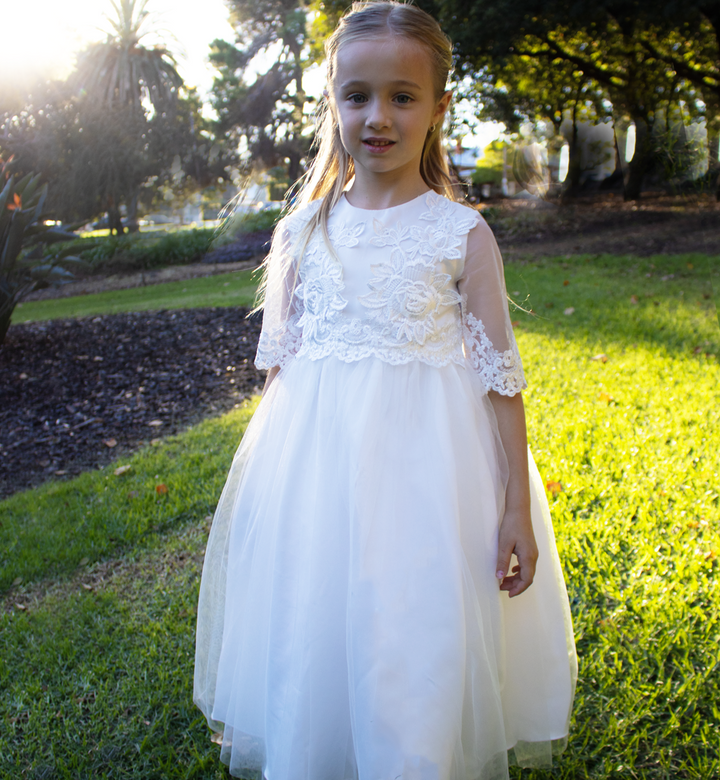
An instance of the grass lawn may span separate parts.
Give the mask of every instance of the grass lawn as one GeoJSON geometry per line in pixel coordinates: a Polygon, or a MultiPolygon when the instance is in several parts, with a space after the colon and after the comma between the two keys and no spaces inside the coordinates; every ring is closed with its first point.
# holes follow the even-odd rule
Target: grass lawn
{"type": "Polygon", "coordinates": [[[17,306],[12,318],[13,323],[126,312],[222,306],[253,306],[258,275],[253,269],[206,277],[80,296],[22,303],[17,306]]]}
{"type": "MultiPolygon", "coordinates": [[[[629,778],[706,780],[720,775],[720,499],[717,476],[720,429],[720,380],[718,322],[711,295],[709,261],[701,257],[636,259],[601,257],[557,260],[506,268],[511,297],[536,313],[513,312],[530,387],[525,393],[531,442],[542,476],[552,484],[551,507],[572,606],[581,665],[569,747],[552,772],[514,770],[514,778],[629,778]]],[[[253,411],[254,402],[102,470],[20,494],[0,503],[0,589],[15,585],[0,621],[0,718],[0,778],[226,778],[217,749],[191,699],[194,618],[204,539],[234,448],[253,411]],[[117,477],[115,467],[131,466],[117,477]]]]}

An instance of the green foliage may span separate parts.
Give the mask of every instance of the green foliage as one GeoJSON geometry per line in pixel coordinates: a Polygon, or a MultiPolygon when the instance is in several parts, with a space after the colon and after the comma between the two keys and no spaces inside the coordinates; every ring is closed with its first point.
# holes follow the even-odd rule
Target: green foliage
{"type": "Polygon", "coordinates": [[[40,186],[40,175],[29,174],[16,183],[14,177],[7,172],[8,163],[4,163],[0,169],[0,178],[6,178],[0,194],[0,344],[4,339],[14,311],[19,301],[39,283],[71,279],[73,274],[65,267],[82,262],[67,249],[57,250],[44,257],[41,243],[68,236],[61,231],[55,231],[40,222],[47,191],[47,185],[40,186]],[[30,244],[35,244],[35,252],[27,251],[30,244]]]}
{"type": "Polygon", "coordinates": [[[222,232],[230,237],[255,232],[273,230],[282,215],[282,209],[278,208],[271,208],[256,212],[244,212],[238,211],[233,213],[228,217],[225,225],[223,225],[222,232]]]}
{"type": "Polygon", "coordinates": [[[117,236],[112,235],[96,238],[77,238],[67,244],[66,249],[81,257],[89,266],[89,273],[116,271],[148,270],[197,262],[212,248],[215,238],[215,231],[211,229],[193,229],[170,232],[161,231],[152,234],[144,233],[136,233],[117,236]]]}
{"type": "MultiPolygon", "coordinates": [[[[576,779],[705,780],[719,775],[720,679],[720,500],[716,475],[720,414],[717,316],[709,295],[720,270],[703,256],[643,258],[600,256],[509,264],[505,270],[510,295],[538,313],[512,312],[530,386],[525,394],[531,443],[542,477],[563,487],[549,498],[571,604],[581,667],[568,749],[551,771],[513,770],[512,777],[525,780],[576,779]]],[[[20,494],[1,503],[0,542],[3,584],[21,578],[0,621],[0,683],[5,694],[0,702],[0,776],[196,779],[227,778],[203,719],[191,704],[195,608],[207,523],[253,404],[122,461],[132,469],[118,478],[110,468],[20,494]],[[168,485],[168,494],[157,494],[159,483],[168,485]]]]}
{"type": "Polygon", "coordinates": [[[16,310],[14,323],[133,311],[147,311],[219,306],[235,306],[250,307],[254,305],[256,289],[259,277],[255,269],[180,281],[79,296],[21,303],[16,310]]]}
{"type": "MultiPolygon", "coordinates": [[[[719,23],[712,3],[658,4],[643,0],[635,3],[553,2],[543,4],[541,14],[534,0],[479,2],[468,0],[422,4],[434,11],[455,43],[461,74],[470,77],[485,106],[483,111],[514,129],[522,119],[550,121],[558,129],[566,113],[572,116],[574,126],[581,111],[602,118],[611,110],[616,121],[636,124],[636,150],[625,175],[625,196],[629,201],[640,197],[643,181],[655,161],[654,130],[682,105],[694,116],[705,115],[711,125],[720,112],[719,23]]],[[[576,187],[578,178],[571,160],[571,180],[576,187]]]]}
{"type": "Polygon", "coordinates": [[[120,265],[127,269],[140,268],[145,270],[175,265],[180,265],[195,262],[210,250],[215,232],[209,229],[194,229],[166,233],[160,237],[147,238],[140,234],[116,237],[110,236],[100,242],[97,247],[85,252],[81,255],[95,265],[120,265]]]}
{"type": "Polygon", "coordinates": [[[474,185],[491,184],[498,185],[502,182],[504,162],[503,150],[508,148],[508,144],[499,140],[495,140],[485,147],[483,158],[476,163],[476,169],[471,175],[471,180],[474,185]]]}

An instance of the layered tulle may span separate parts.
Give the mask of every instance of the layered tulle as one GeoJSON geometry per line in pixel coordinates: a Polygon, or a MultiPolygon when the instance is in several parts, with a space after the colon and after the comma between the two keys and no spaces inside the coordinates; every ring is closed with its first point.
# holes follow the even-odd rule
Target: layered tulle
{"type": "Polygon", "coordinates": [[[440,368],[417,362],[394,366],[372,357],[347,364],[332,357],[317,361],[297,357],[279,374],[261,403],[237,453],[214,519],[205,560],[198,618],[195,699],[215,729],[223,732],[222,757],[237,776],[261,770],[269,780],[495,780],[507,778],[508,755],[523,765],[547,765],[566,737],[576,671],[570,616],[543,487],[532,465],[533,519],[540,555],[535,582],[527,592],[510,601],[494,580],[498,527],[507,476],[492,409],[477,376],[456,363],[440,368]]]}

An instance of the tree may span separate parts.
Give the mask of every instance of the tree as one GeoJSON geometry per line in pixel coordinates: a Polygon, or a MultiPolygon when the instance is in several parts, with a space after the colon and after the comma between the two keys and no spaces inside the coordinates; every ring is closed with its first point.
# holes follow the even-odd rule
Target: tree
{"type": "Polygon", "coordinates": [[[187,193],[229,177],[226,169],[233,159],[214,135],[212,124],[202,116],[198,94],[179,85],[179,77],[163,48],[145,49],[138,44],[145,15],[143,4],[125,2],[115,8],[120,16],[114,27],[125,43],[110,37],[106,43],[94,45],[80,57],[79,68],[68,81],[37,84],[28,94],[7,102],[0,113],[0,149],[15,156],[14,167],[19,173],[40,172],[49,189],[45,215],[66,221],[90,220],[107,211],[114,231],[121,232],[120,207],[126,204],[130,218],[134,217],[139,197],[151,201],[157,188],[187,193]]]}
{"type": "Polygon", "coordinates": [[[293,183],[302,174],[302,161],[310,145],[310,138],[305,132],[307,124],[306,107],[310,101],[303,88],[304,49],[306,41],[306,14],[298,0],[230,0],[231,19],[237,30],[236,46],[217,39],[212,45],[211,61],[220,72],[213,89],[213,105],[219,116],[219,130],[234,137],[252,166],[265,170],[282,166],[286,168],[289,184],[293,183]],[[268,69],[253,76],[253,67],[261,58],[273,60],[268,69]]]}
{"type": "Polygon", "coordinates": [[[716,197],[720,201],[720,161],[718,157],[718,148],[720,141],[720,0],[701,0],[691,3],[673,0],[662,5],[665,22],[664,34],[661,38],[643,40],[643,44],[654,56],[670,65],[678,75],[694,85],[700,93],[704,106],[704,116],[706,123],[709,158],[708,178],[714,178],[716,197]]]}
{"type": "MultiPolygon", "coordinates": [[[[570,64],[560,59],[553,61],[549,69],[537,57],[514,53],[499,64],[487,59],[485,65],[472,82],[475,101],[482,102],[478,118],[503,122],[510,133],[517,132],[522,124],[545,122],[553,128],[554,136],[549,143],[555,146],[562,145],[563,134],[566,130],[566,120],[569,120],[570,130],[566,139],[569,147],[569,168],[564,187],[564,196],[574,196],[579,189],[582,171],[581,148],[578,129],[580,121],[599,121],[608,117],[610,108],[602,88],[570,64]]],[[[464,94],[472,100],[473,95],[464,94]]]]}
{"type": "Polygon", "coordinates": [[[109,19],[111,30],[106,41],[92,44],[79,56],[73,80],[80,89],[84,90],[101,105],[110,108],[124,108],[144,117],[147,112],[145,101],[149,102],[157,113],[173,111],[183,82],[176,69],[175,60],[166,48],[157,45],[149,49],[139,44],[145,34],[142,29],[148,17],[146,9],[147,0],[119,0],[119,4],[111,1],[117,15],[117,19],[109,19]]]}
{"type": "MultiPolygon", "coordinates": [[[[71,80],[92,104],[121,120],[121,127],[141,138],[148,130],[148,102],[157,117],[171,116],[175,111],[182,80],[176,69],[176,63],[167,49],[161,46],[147,48],[139,44],[144,35],[142,29],[148,17],[147,0],[120,0],[112,3],[117,15],[117,19],[110,19],[111,30],[106,41],[92,44],[79,56],[76,69],[71,80]]],[[[114,170],[104,179],[106,203],[111,230],[122,232],[119,208],[121,201],[125,201],[131,223],[135,223],[141,178],[131,183],[126,178],[124,183],[131,186],[120,187],[118,171],[114,170]]]]}
{"type": "Polygon", "coordinates": [[[665,40],[668,34],[667,16],[661,13],[661,7],[642,0],[619,1],[615,0],[579,0],[575,2],[530,0],[498,0],[478,2],[467,0],[437,0],[432,9],[455,40],[461,72],[474,73],[487,66],[488,61],[501,68],[515,56],[524,56],[535,61],[547,75],[562,62],[603,89],[612,105],[616,119],[626,117],[636,125],[636,152],[628,167],[625,183],[625,195],[628,200],[640,197],[643,180],[653,158],[653,126],[658,119],[666,120],[674,105],[683,102],[698,110],[697,94],[690,83],[648,46],[648,41],[665,40]]]}
{"type": "Polygon", "coordinates": [[[157,201],[158,191],[165,196],[170,190],[176,200],[184,201],[199,189],[213,188],[222,182],[229,182],[231,177],[229,169],[239,164],[237,154],[228,148],[228,144],[216,134],[216,123],[203,116],[201,99],[195,90],[182,90],[177,101],[175,110],[171,115],[165,114],[154,117],[150,124],[150,130],[147,157],[156,164],[152,173],[144,182],[141,192],[141,200],[146,207],[152,207],[157,201]]]}
{"type": "Polygon", "coordinates": [[[202,117],[200,100],[195,93],[181,91],[172,114],[154,115],[150,120],[122,107],[106,108],[83,96],[76,96],[67,84],[61,82],[37,86],[25,99],[23,109],[0,116],[0,149],[15,156],[14,168],[20,175],[36,170],[50,186],[44,212],[47,217],[73,222],[92,219],[111,209],[119,220],[119,206],[140,197],[149,207],[159,188],[187,194],[230,177],[226,169],[234,161],[212,133],[212,123],[202,117]]]}

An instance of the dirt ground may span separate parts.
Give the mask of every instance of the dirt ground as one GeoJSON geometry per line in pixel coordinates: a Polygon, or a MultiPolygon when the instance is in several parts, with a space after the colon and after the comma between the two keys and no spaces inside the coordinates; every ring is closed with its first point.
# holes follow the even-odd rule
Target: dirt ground
{"type": "Polygon", "coordinates": [[[507,261],[521,257],[528,259],[534,256],[560,256],[570,254],[628,254],[639,255],[702,253],[720,256],[720,203],[710,197],[682,198],[650,194],[640,203],[624,203],[620,197],[612,194],[579,201],[574,205],[560,206],[539,201],[505,200],[496,214],[491,210],[489,219],[507,261]]]}
{"type": "Polygon", "coordinates": [[[121,314],[12,325],[0,350],[0,498],[53,478],[68,478],[105,464],[165,436],[176,433],[206,417],[226,411],[262,387],[264,376],[253,364],[261,321],[259,316],[247,317],[247,309],[229,307],[121,314]]]}
{"type": "MultiPolygon", "coordinates": [[[[108,462],[154,439],[181,430],[204,416],[225,411],[261,386],[264,377],[252,366],[260,324],[258,317],[248,320],[241,309],[198,309],[174,312],[150,312],[12,325],[0,350],[0,498],[50,479],[62,479],[108,462]]],[[[508,262],[551,256],[606,253],[639,255],[701,253],[720,256],[720,204],[709,198],[682,199],[651,195],[638,204],[627,204],[608,194],[565,207],[521,199],[485,204],[484,210],[508,262]]],[[[65,297],[186,279],[253,267],[258,261],[203,263],[168,268],[149,273],[94,277],[53,289],[36,292],[30,299],[65,297]]]]}

